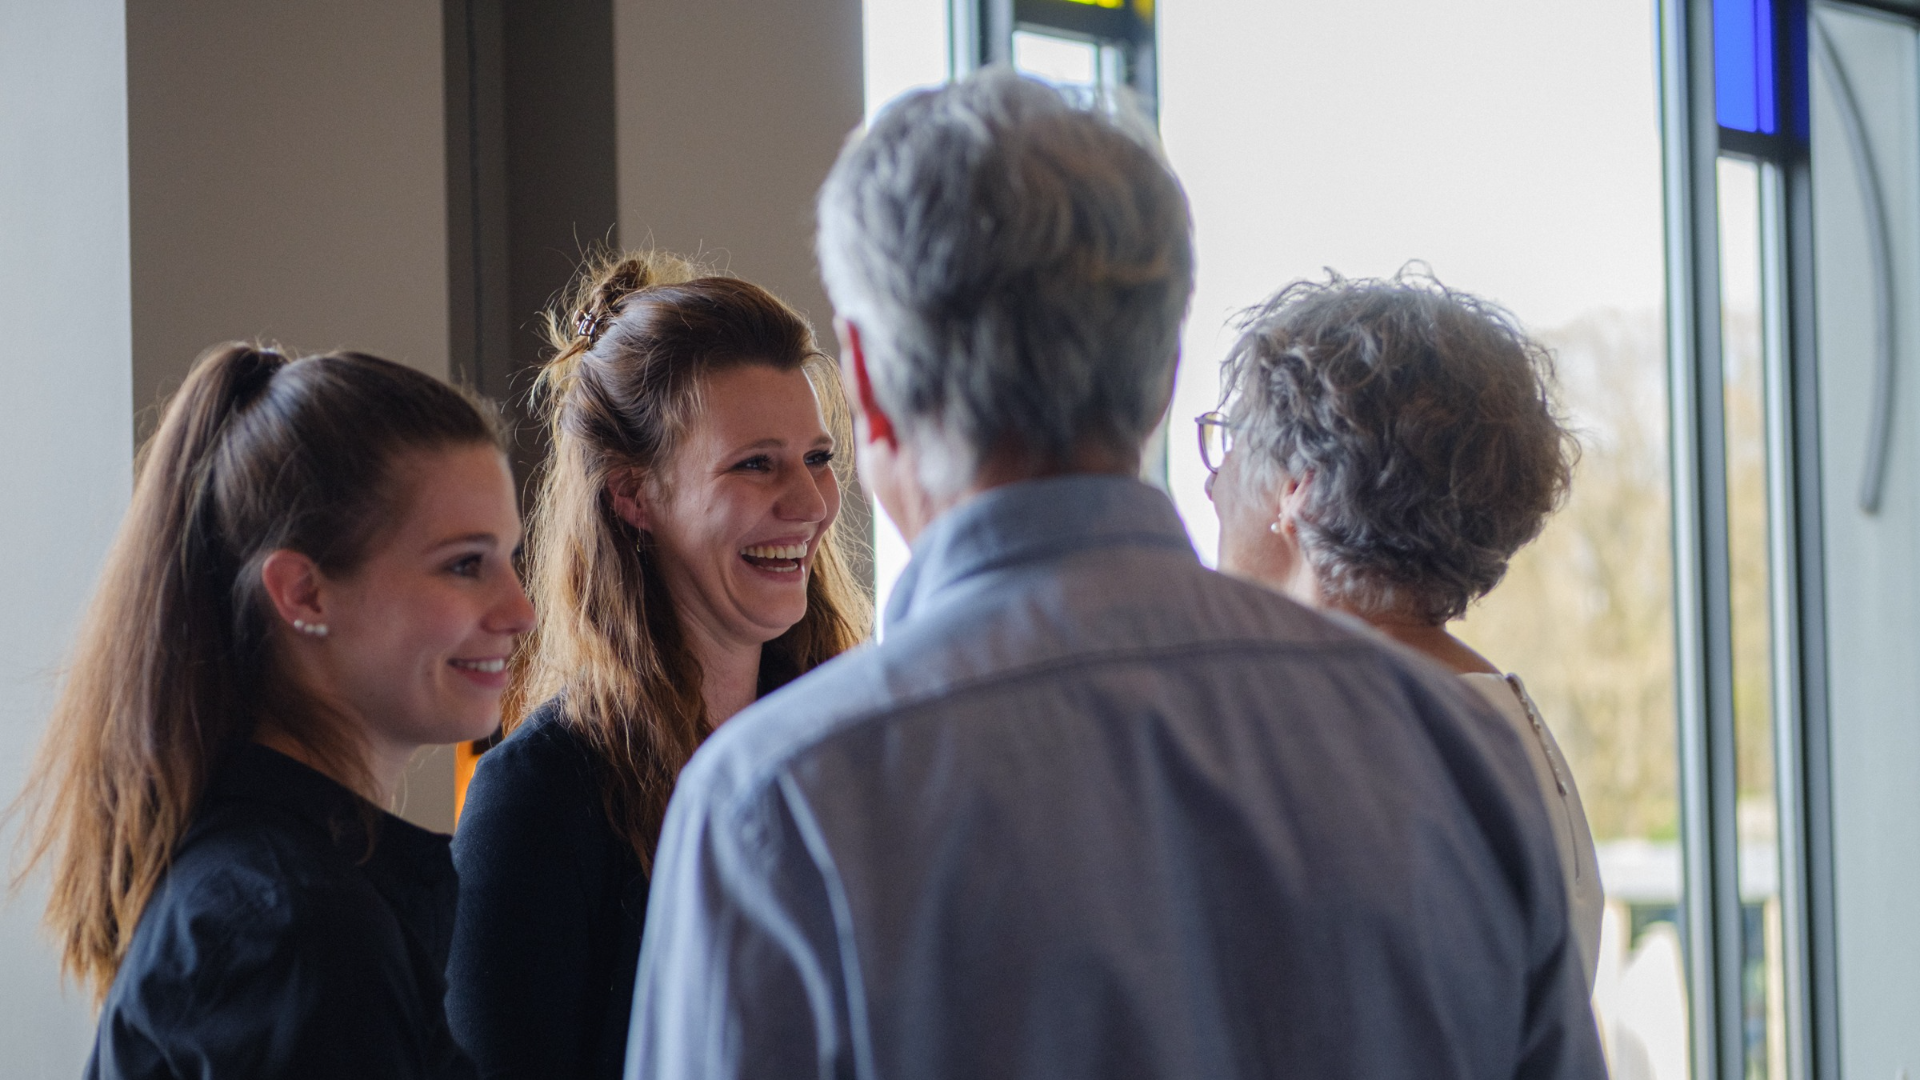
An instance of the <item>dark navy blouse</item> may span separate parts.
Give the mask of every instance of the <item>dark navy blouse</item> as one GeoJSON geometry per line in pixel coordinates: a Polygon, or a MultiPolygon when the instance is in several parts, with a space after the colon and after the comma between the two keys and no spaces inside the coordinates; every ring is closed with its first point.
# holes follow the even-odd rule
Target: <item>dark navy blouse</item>
{"type": "Polygon", "coordinates": [[[473,1076],[472,1066],[453,1041],[443,1011],[445,968],[458,893],[446,838],[379,811],[324,775],[268,748],[249,744],[215,775],[196,820],[146,908],[105,1002],[87,1078],[444,1078],[473,1076]]]}
{"type": "Polygon", "coordinates": [[[648,879],[635,852],[613,827],[605,811],[599,758],[563,720],[557,699],[537,708],[512,735],[481,757],[469,788],[453,849],[461,880],[461,901],[448,976],[450,1021],[485,1078],[618,1078],[622,1069],[635,971],[647,901],[648,879]]]}

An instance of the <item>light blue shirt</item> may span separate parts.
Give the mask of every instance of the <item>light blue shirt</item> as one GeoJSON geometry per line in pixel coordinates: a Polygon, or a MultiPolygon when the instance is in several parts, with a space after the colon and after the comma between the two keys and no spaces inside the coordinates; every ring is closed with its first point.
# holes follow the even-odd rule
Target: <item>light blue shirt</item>
{"type": "Polygon", "coordinates": [[[642,1078],[959,1077],[1071,1080],[1078,1077],[1603,1078],[1604,1068],[1567,915],[1555,847],[1528,761],[1512,730],[1454,678],[1272,593],[1203,569],[1165,495],[1127,478],[1065,477],[995,488],[938,519],[922,536],[890,606],[887,639],[830,663],[727,721],[683,771],[658,850],[636,990],[626,1074],[642,1078]]]}

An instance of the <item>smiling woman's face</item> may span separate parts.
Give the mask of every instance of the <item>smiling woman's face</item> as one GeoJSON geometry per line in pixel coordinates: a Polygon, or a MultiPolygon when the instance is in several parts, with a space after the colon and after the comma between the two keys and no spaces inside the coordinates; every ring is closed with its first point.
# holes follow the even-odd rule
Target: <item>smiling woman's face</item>
{"type": "Polygon", "coordinates": [[[721,646],[758,646],[779,637],[806,615],[808,581],[824,537],[840,510],[841,492],[830,464],[836,449],[805,373],[751,364],[722,370],[705,381],[700,409],[647,499],[645,528],[654,536],[661,572],[683,626],[721,646]]]}
{"type": "Polygon", "coordinates": [[[397,462],[391,481],[402,495],[398,518],[380,534],[366,558],[348,574],[324,581],[325,612],[330,631],[319,652],[326,692],[340,699],[362,724],[377,756],[390,757],[421,746],[484,738],[496,727],[515,637],[532,627],[533,613],[512,565],[521,533],[513,481],[502,454],[489,445],[411,452],[397,462]]]}

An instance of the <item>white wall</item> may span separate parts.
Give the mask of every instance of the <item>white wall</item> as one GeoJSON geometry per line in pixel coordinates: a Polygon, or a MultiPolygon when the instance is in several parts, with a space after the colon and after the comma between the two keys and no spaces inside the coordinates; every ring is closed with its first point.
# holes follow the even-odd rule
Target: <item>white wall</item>
{"type": "MultiPolygon", "coordinates": [[[[0,659],[0,801],[12,801],[26,775],[53,688],[53,674],[131,489],[131,421],[125,20],[118,0],[0,0],[0,285],[0,397],[8,406],[0,437],[8,511],[0,518],[0,659]]],[[[38,930],[44,891],[38,879],[0,906],[0,1079],[78,1076],[91,1041],[92,1014],[84,990],[62,987],[50,941],[38,930]]],[[[12,851],[13,826],[0,831],[0,850],[12,851]]]]}

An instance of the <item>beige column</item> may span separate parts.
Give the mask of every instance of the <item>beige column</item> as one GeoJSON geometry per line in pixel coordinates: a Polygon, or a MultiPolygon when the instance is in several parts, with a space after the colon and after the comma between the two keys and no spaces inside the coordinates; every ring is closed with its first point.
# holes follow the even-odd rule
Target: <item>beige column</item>
{"type": "Polygon", "coordinates": [[[621,242],[703,255],[735,274],[763,285],[804,312],[830,348],[831,315],[812,257],[813,197],[848,133],[862,120],[861,0],[815,0],[774,4],[721,0],[692,4],[645,0],[615,0],[615,64],[621,242]]]}
{"type": "MultiPolygon", "coordinates": [[[[394,359],[443,377],[448,373],[447,185],[441,4],[416,0],[340,0],[324,4],[207,0],[186,4],[139,0],[126,4],[128,141],[131,182],[132,398],[140,431],[151,430],[155,405],[178,384],[194,357],[209,344],[236,338],[262,338],[301,352],[350,348],[394,359]]],[[[401,812],[428,827],[452,829],[452,752],[425,754],[410,774],[401,812]]]]}
{"type": "Polygon", "coordinates": [[[447,239],[441,5],[420,0],[343,0],[322,4],[263,4],[246,0],[200,0],[192,4],[137,0],[127,5],[135,405],[146,408],[173,388],[202,347],[225,339],[263,337],[307,352],[346,347],[386,356],[438,375],[447,374],[447,239]]]}

